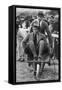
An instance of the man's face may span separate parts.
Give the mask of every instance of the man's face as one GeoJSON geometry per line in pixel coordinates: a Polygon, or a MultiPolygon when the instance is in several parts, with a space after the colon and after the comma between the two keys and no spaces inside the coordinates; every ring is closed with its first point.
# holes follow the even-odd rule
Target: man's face
{"type": "Polygon", "coordinates": [[[38,16],[37,18],[40,20],[41,20],[41,17],[38,16]]]}
{"type": "Polygon", "coordinates": [[[40,20],[41,20],[45,17],[41,16],[36,17],[40,20]]]}
{"type": "Polygon", "coordinates": [[[38,29],[35,27],[33,27],[33,33],[36,34],[38,33],[38,29]]]}

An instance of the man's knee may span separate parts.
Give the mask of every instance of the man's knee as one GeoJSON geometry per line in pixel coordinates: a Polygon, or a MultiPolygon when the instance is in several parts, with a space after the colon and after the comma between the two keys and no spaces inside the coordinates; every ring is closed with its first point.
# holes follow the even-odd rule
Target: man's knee
{"type": "Polygon", "coordinates": [[[34,46],[34,42],[32,41],[30,41],[29,44],[29,46],[34,46]]]}
{"type": "Polygon", "coordinates": [[[44,46],[45,43],[44,40],[40,40],[39,44],[40,46],[44,46]]]}

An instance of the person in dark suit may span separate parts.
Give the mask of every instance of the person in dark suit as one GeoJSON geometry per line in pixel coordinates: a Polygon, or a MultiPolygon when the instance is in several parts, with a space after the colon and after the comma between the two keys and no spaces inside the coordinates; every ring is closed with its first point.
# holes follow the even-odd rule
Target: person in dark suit
{"type": "MultiPolygon", "coordinates": [[[[49,55],[50,51],[49,46],[47,42],[46,37],[44,34],[39,31],[39,27],[38,23],[34,23],[32,27],[32,31],[34,32],[29,33],[25,39],[23,40],[22,45],[26,54],[29,55],[27,56],[31,58],[28,60],[35,60],[33,61],[37,60],[39,61],[43,60],[43,56],[45,55],[49,55]]],[[[34,69],[35,73],[34,71],[34,76],[36,76],[36,63],[34,66],[35,71],[34,69]]],[[[29,67],[31,64],[32,63],[29,63],[29,67]]],[[[39,62],[39,64],[40,64],[40,63],[39,62]]]]}
{"type": "Polygon", "coordinates": [[[47,42],[45,35],[40,33],[38,29],[39,29],[39,28],[38,24],[34,24],[32,28],[33,32],[29,33],[25,39],[24,39],[22,43],[25,53],[28,54],[28,55],[32,61],[33,59],[36,60],[38,59],[39,60],[37,61],[42,60],[43,54],[46,52],[46,53],[49,52],[49,50],[47,42]],[[47,52],[45,51],[47,50],[47,52]],[[45,49],[45,50],[44,51],[44,49],[45,49]]]}

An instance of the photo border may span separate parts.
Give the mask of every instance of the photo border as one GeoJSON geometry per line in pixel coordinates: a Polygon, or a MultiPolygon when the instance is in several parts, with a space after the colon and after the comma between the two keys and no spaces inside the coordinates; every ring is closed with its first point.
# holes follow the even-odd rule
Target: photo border
{"type": "MultiPolygon", "coordinates": [[[[15,79],[14,79],[15,81],[14,81],[14,84],[38,84],[38,83],[51,83],[51,82],[60,82],[61,81],[61,49],[60,48],[61,47],[61,30],[60,29],[61,28],[61,20],[60,20],[61,19],[61,8],[57,8],[57,7],[43,7],[43,6],[25,6],[25,5],[13,5],[15,9],[15,14],[14,15],[15,15],[15,20],[14,21],[15,21],[15,34],[14,35],[15,35],[14,43],[15,42],[15,50],[14,50],[14,53],[15,53],[15,59],[14,59],[14,69],[15,69],[15,72],[14,72],[15,74],[14,74],[14,77],[15,79]],[[26,81],[26,82],[16,82],[16,8],[30,8],[30,9],[47,9],[47,10],[58,10],[59,13],[59,51],[58,51],[59,52],[59,79],[58,80],[45,80],[45,81],[26,81]]],[[[13,33],[14,33],[14,32],[13,33]]]]}

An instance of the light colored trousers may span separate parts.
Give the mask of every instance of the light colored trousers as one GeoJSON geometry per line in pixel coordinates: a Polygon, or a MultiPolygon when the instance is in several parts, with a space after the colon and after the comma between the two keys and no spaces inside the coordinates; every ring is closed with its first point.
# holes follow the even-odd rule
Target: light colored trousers
{"type": "Polygon", "coordinates": [[[23,57],[24,51],[24,50],[22,46],[22,40],[18,38],[17,37],[17,41],[16,54],[16,60],[18,60],[22,55],[23,57]]]}

